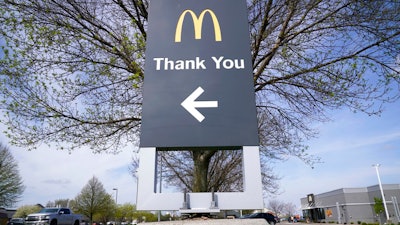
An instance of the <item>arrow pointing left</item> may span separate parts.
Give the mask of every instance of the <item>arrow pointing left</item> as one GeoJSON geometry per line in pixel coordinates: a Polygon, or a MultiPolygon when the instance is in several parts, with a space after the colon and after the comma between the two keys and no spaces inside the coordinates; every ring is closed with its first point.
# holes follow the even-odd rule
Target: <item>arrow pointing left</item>
{"type": "Polygon", "coordinates": [[[181,104],[183,108],[184,108],[194,117],[200,122],[202,122],[203,121],[205,117],[196,109],[199,108],[217,108],[218,106],[218,101],[196,101],[196,99],[205,91],[200,87],[198,87],[195,91],[190,94],[181,104]]]}

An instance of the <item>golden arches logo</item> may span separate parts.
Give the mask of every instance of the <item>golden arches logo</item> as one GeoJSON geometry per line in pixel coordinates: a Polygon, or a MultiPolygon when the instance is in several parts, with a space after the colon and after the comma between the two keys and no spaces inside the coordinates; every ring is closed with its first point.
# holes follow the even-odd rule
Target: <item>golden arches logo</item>
{"type": "Polygon", "coordinates": [[[193,22],[195,39],[201,39],[202,31],[202,26],[204,17],[207,12],[210,16],[211,16],[214,28],[215,37],[215,41],[222,41],[221,32],[221,31],[218,19],[212,10],[208,9],[204,9],[200,14],[199,17],[191,10],[187,10],[183,11],[178,20],[176,27],[175,38],[175,42],[181,42],[182,29],[184,18],[185,20],[185,16],[188,12],[190,14],[193,22]]]}

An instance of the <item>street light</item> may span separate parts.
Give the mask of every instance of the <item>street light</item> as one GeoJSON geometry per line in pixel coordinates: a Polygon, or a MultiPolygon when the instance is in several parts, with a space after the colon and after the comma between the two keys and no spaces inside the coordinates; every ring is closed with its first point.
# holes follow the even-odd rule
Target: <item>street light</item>
{"type": "Polygon", "coordinates": [[[117,201],[118,195],[118,188],[113,188],[114,191],[115,189],[116,193],[115,199],[116,205],[118,205],[117,201]]]}
{"type": "Polygon", "coordinates": [[[382,185],[380,178],[378,167],[381,165],[379,164],[374,164],[371,166],[375,167],[378,179],[378,181],[382,197],[383,202],[386,215],[387,220],[391,219],[389,217],[389,213],[387,207],[385,198],[383,190],[382,185]]]}

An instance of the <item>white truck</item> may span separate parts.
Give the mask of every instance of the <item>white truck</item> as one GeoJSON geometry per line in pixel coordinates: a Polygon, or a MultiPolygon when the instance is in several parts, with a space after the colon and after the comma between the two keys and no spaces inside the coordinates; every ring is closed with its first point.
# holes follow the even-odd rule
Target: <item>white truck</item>
{"type": "Polygon", "coordinates": [[[43,208],[42,210],[37,213],[31,214],[28,215],[25,220],[25,225],[80,225],[80,224],[82,220],[82,215],[76,214],[75,214],[68,208],[43,208]]]}

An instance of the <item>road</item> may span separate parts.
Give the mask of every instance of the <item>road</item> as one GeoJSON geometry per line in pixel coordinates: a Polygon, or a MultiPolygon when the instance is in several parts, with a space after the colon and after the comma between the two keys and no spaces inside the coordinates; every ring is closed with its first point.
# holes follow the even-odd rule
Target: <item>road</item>
{"type": "MultiPolygon", "coordinates": [[[[266,221],[263,219],[197,219],[195,220],[187,220],[171,221],[153,222],[149,222],[145,224],[154,225],[268,225],[266,221]]],[[[276,225],[322,225],[319,223],[290,223],[286,221],[281,222],[276,225]]]]}

